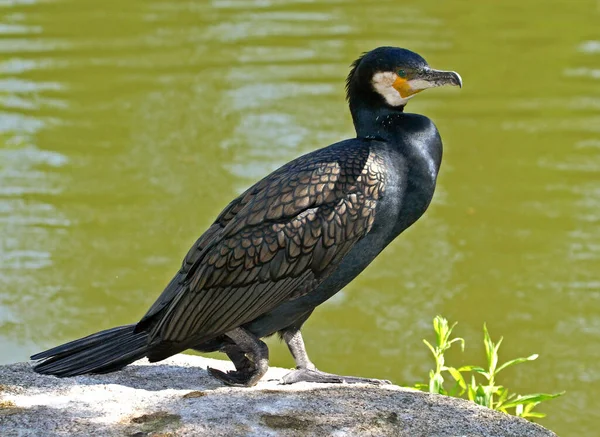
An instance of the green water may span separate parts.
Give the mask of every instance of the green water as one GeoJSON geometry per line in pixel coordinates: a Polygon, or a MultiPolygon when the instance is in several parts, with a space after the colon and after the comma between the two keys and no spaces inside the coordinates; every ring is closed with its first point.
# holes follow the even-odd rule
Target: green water
{"type": "MultiPolygon", "coordinates": [[[[422,93],[412,100],[407,110],[426,114],[437,123],[446,147],[437,194],[426,216],[389,247],[357,280],[316,311],[303,330],[311,358],[322,370],[390,379],[401,384],[424,379],[432,363],[420,338],[431,336],[430,320],[438,313],[458,322],[457,333],[468,340],[464,360],[482,362],[481,327],[486,321],[493,337],[505,336],[500,359],[539,353],[539,361],[507,370],[502,382],[521,393],[567,390],[567,395],[540,408],[550,416],[541,423],[563,436],[592,436],[600,425],[600,230],[600,6],[596,0],[475,1],[263,1],[73,0],[69,1],[1,0],[0,9],[0,363],[24,360],[33,352],[105,328],[136,321],[160,293],[191,244],[229,200],[266,173],[298,155],[350,136],[354,132],[344,99],[343,82],[350,62],[360,53],[380,45],[400,45],[420,52],[434,67],[459,71],[466,83],[462,91],[441,89],[422,93]]],[[[273,366],[293,365],[284,346],[270,340],[273,366]]]]}

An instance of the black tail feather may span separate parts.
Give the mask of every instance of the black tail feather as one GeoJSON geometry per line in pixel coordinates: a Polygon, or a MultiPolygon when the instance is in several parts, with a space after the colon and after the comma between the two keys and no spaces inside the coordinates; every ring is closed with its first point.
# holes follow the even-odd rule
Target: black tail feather
{"type": "Polygon", "coordinates": [[[56,347],[32,356],[31,360],[44,360],[34,365],[33,370],[38,373],[64,377],[80,375],[88,373],[106,373],[118,370],[135,361],[146,356],[147,350],[147,332],[134,333],[135,324],[131,324],[103,331],[88,336],[56,347]]]}

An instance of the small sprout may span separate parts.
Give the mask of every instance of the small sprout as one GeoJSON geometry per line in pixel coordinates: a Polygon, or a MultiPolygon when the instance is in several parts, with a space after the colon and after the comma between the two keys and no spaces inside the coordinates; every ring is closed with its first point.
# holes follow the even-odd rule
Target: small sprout
{"type": "Polygon", "coordinates": [[[444,353],[451,348],[452,344],[459,342],[463,352],[465,343],[461,337],[451,338],[452,331],[457,323],[450,325],[446,319],[438,315],[433,319],[433,326],[436,337],[436,345],[434,346],[425,339],[423,341],[433,355],[435,362],[435,368],[429,371],[429,384],[421,383],[415,384],[415,388],[432,393],[461,397],[463,396],[479,405],[528,419],[545,417],[545,414],[533,411],[536,406],[542,402],[561,396],[564,392],[552,394],[541,393],[526,395],[520,395],[510,392],[506,387],[496,384],[496,377],[503,370],[513,365],[536,360],[538,355],[534,354],[524,358],[516,358],[499,365],[499,350],[503,337],[496,343],[492,340],[486,325],[483,326],[484,336],[484,346],[486,354],[487,368],[471,365],[467,365],[459,367],[446,366],[444,353]],[[454,386],[448,390],[444,386],[444,372],[450,375],[454,381],[454,386]],[[464,373],[471,373],[470,381],[467,385],[464,373]],[[485,383],[478,382],[476,376],[484,379],[485,383]]]}

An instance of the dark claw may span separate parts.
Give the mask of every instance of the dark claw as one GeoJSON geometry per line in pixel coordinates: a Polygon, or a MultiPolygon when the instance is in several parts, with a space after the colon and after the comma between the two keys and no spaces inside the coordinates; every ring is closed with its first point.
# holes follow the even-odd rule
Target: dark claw
{"type": "Polygon", "coordinates": [[[218,379],[227,385],[238,387],[250,387],[256,385],[262,376],[256,369],[248,372],[244,371],[233,371],[223,372],[215,368],[207,367],[207,370],[209,374],[218,379]]]}
{"type": "Polygon", "coordinates": [[[246,387],[248,386],[247,380],[248,382],[252,374],[243,374],[238,371],[233,371],[223,372],[215,368],[207,367],[207,370],[209,374],[218,379],[227,385],[231,386],[246,387]]]}

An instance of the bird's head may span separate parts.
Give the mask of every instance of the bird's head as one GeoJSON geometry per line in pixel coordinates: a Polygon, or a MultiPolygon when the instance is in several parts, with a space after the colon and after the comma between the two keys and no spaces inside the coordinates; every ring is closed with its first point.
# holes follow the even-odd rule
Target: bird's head
{"type": "Polygon", "coordinates": [[[462,79],[458,73],[451,71],[444,71],[432,69],[420,55],[406,49],[391,47],[380,47],[364,54],[352,64],[352,68],[347,79],[347,97],[351,105],[360,103],[370,105],[385,105],[402,109],[414,95],[426,89],[447,85],[462,87],[462,79]]]}

